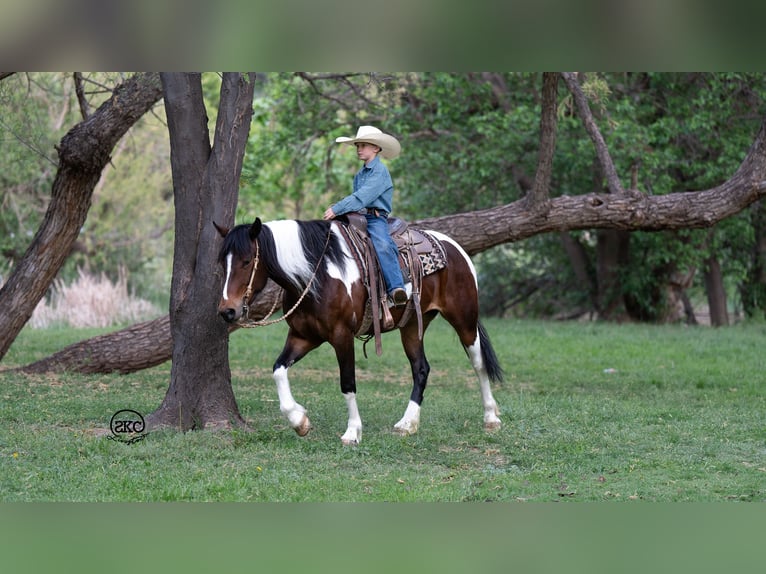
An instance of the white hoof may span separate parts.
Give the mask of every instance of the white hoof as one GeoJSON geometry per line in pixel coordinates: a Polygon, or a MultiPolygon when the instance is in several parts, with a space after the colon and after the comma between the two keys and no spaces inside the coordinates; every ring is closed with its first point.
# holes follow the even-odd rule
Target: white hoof
{"type": "Polygon", "coordinates": [[[311,424],[309,418],[304,414],[302,419],[297,426],[294,427],[295,432],[302,437],[307,435],[311,429],[311,424]]]}
{"type": "Polygon", "coordinates": [[[412,420],[407,420],[403,419],[394,425],[394,431],[399,434],[403,436],[413,435],[413,434],[417,433],[419,424],[418,421],[412,420]]]}
{"type": "Polygon", "coordinates": [[[487,431],[491,431],[499,429],[502,425],[502,422],[498,415],[500,414],[499,409],[497,405],[493,405],[485,410],[484,419],[484,429],[487,431]]]}
{"type": "Polygon", "coordinates": [[[502,425],[502,423],[499,419],[496,421],[492,421],[486,422],[484,423],[484,427],[485,431],[494,431],[500,429],[502,425]]]}
{"type": "Polygon", "coordinates": [[[356,446],[361,443],[361,438],[362,432],[361,428],[355,428],[349,427],[341,438],[342,444],[346,446],[356,446]]]}
{"type": "Polygon", "coordinates": [[[414,434],[418,431],[420,415],[420,406],[413,401],[409,401],[407,408],[401,420],[395,424],[394,431],[402,435],[410,435],[414,434]]]}

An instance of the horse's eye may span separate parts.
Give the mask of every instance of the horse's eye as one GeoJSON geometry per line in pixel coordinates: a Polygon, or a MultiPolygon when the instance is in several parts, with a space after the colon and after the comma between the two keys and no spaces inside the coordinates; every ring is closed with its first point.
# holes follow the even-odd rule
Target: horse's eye
{"type": "Polygon", "coordinates": [[[248,267],[251,263],[252,260],[250,259],[245,259],[242,261],[242,265],[244,269],[245,268],[248,267]]]}

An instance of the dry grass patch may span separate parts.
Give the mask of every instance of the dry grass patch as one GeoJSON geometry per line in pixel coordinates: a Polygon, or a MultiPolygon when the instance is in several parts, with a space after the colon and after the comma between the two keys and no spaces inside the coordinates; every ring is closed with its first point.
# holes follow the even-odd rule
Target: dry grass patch
{"type": "Polygon", "coordinates": [[[77,279],[68,286],[58,278],[54,283],[49,300],[43,299],[33,313],[30,324],[33,328],[43,329],[55,325],[62,325],[77,328],[95,327],[99,328],[142,321],[157,315],[160,311],[151,303],[128,292],[127,272],[121,267],[117,282],[112,282],[102,273],[99,277],[95,277],[79,269],[77,279]]]}

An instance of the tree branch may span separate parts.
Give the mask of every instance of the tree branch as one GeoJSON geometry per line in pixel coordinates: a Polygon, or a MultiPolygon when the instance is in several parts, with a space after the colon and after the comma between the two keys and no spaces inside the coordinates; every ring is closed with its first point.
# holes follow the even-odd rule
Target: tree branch
{"type": "Polygon", "coordinates": [[[568,72],[562,72],[561,75],[573,97],[576,108],[587,132],[594,144],[599,162],[606,178],[609,191],[614,194],[623,194],[624,190],[616,171],[615,167],[604,140],[590,110],[586,97],[583,93],[575,74],[568,72]]]}
{"type": "Polygon", "coordinates": [[[90,116],[90,108],[85,95],[83,83],[83,77],[81,72],[75,72],[74,77],[75,91],[79,106],[82,118],[85,120],[90,116]]]}
{"type": "Polygon", "coordinates": [[[479,211],[419,220],[411,224],[419,227],[444,232],[457,240],[470,255],[503,243],[521,240],[541,233],[585,229],[613,229],[653,231],[692,228],[707,228],[739,212],[766,195],[766,117],[745,159],[732,177],[717,187],[708,190],[679,192],[663,195],[591,193],[583,195],[558,197],[548,201],[544,210],[530,211],[524,199],[502,206],[479,211]]]}

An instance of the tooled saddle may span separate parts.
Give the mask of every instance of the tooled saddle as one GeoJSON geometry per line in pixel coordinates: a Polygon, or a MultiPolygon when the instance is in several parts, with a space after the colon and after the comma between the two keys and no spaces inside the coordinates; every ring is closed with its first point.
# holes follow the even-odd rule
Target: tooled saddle
{"type": "Polygon", "coordinates": [[[344,224],[340,228],[348,244],[360,270],[369,295],[367,301],[363,318],[355,336],[365,341],[365,357],[367,342],[374,337],[377,355],[382,354],[381,333],[406,324],[415,312],[418,323],[418,335],[422,338],[423,329],[420,297],[423,277],[446,267],[447,263],[446,254],[441,243],[428,232],[410,227],[408,223],[399,218],[388,218],[389,232],[398,248],[400,266],[405,283],[412,283],[411,295],[399,321],[395,326],[389,307],[385,285],[375,251],[368,234],[366,216],[356,213],[349,213],[340,218],[344,224]]]}

